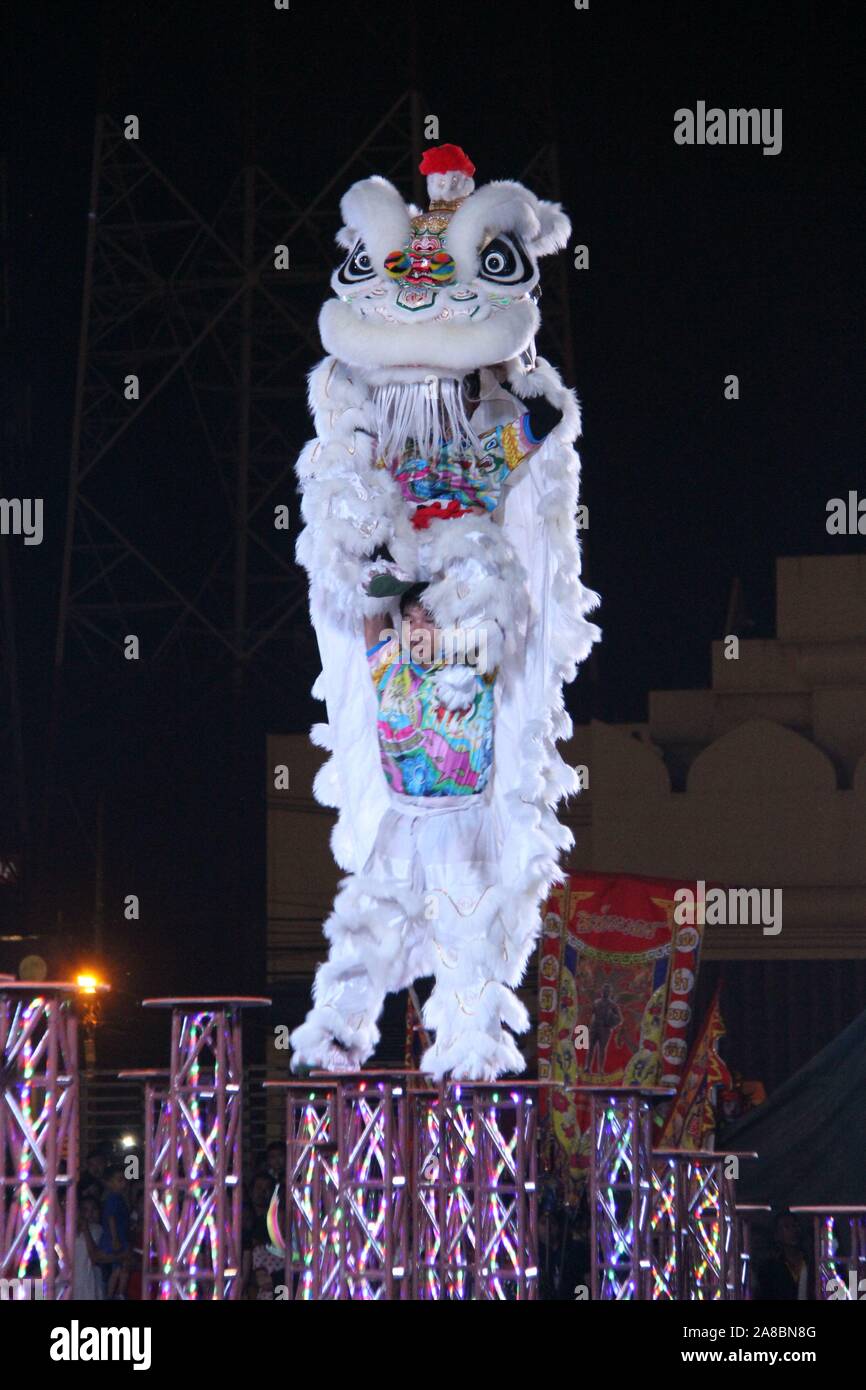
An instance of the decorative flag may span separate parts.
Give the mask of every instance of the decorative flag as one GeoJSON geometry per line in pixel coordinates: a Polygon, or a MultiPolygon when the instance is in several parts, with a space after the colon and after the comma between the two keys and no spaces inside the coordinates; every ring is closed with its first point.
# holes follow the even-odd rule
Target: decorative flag
{"type": "MultiPolygon", "coordinates": [[[[554,890],[545,908],[539,974],[539,1077],[571,1085],[607,1083],[679,1086],[687,1054],[686,1040],[703,930],[701,912],[681,926],[675,916],[677,890],[688,889],[698,897],[696,882],[604,874],[574,874],[554,890]]],[[[544,1154],[565,1200],[576,1200],[586,1175],[589,1153],[589,1103],[573,1094],[556,1090],[542,1093],[544,1154]]]]}
{"type": "Polygon", "coordinates": [[[717,1047],[726,1030],[719,1004],[720,984],[715,992],[702,1027],[695,1040],[678,1093],[670,1110],[658,1143],[659,1147],[702,1149],[712,1147],[715,1133],[714,1089],[718,1084],[730,1090],[733,1082],[729,1070],[718,1054],[717,1047]]]}

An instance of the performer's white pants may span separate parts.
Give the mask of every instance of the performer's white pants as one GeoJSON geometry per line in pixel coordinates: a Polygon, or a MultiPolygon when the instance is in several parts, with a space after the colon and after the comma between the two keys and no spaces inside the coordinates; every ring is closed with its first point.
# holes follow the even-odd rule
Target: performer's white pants
{"type": "Polygon", "coordinates": [[[346,880],[325,929],[332,950],[316,976],[314,1007],[292,1040],[297,1061],[334,1068],[360,1064],[373,1051],[379,1036],[376,1024],[387,993],[404,988],[420,977],[433,975],[436,985],[424,1009],[424,1021],[435,1033],[435,1042],[421,1061],[427,1073],[484,1077],[522,1068],[522,1059],[504,1022],[520,1029],[526,1026],[525,1011],[504,983],[504,954],[497,883],[500,876],[493,808],[487,793],[474,796],[415,798],[393,794],[363,874],[346,880]]]}

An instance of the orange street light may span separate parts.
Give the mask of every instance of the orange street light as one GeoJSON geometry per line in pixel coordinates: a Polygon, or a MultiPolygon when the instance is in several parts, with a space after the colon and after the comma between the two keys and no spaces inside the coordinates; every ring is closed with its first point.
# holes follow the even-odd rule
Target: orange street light
{"type": "Polygon", "coordinates": [[[100,996],[110,988],[94,971],[84,970],[76,974],[75,981],[82,1004],[81,1014],[84,1036],[84,1048],[85,1066],[89,1071],[95,1067],[95,1038],[96,1028],[100,1020],[100,996]]]}

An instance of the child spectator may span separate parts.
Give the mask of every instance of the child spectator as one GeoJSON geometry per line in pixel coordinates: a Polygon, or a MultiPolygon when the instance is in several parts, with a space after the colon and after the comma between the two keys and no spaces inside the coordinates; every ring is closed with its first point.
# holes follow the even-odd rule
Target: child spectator
{"type": "Polygon", "coordinates": [[[73,1301],[97,1301],[105,1299],[105,1291],[102,1269],[110,1257],[103,1254],[99,1247],[102,1234],[99,1205],[94,1197],[85,1197],[80,1201],[78,1216],[78,1232],[76,1237],[73,1284],[71,1297],[73,1301]]]}

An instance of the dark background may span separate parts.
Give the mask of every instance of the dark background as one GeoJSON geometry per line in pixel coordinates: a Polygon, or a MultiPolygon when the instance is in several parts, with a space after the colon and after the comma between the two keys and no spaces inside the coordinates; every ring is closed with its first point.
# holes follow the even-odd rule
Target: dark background
{"type": "MultiPolygon", "coordinates": [[[[47,535],[41,548],[11,548],[28,770],[36,806],[46,802],[44,756],[63,534],[94,116],[138,114],[147,153],[205,214],[217,207],[253,133],[255,159],[303,203],[310,200],[402,91],[415,84],[440,120],[440,139],[463,144],[477,165],[477,181],[517,175],[548,132],[558,139],[563,202],[573,221],[573,240],[590,248],[590,270],[569,275],[577,389],[584,407],[583,498],[590,511],[585,577],[602,595],[603,644],[568,696],[575,719],[643,720],[649,689],[707,686],[710,642],[723,634],[732,580],[743,581],[737,628],[748,637],[772,634],[774,557],[858,549],[858,541],[826,536],[826,503],[862,481],[860,279],[862,244],[862,69],[856,4],[593,0],[585,13],[562,0],[517,7],[441,3],[427,12],[391,4],[293,0],[287,14],[264,0],[235,5],[193,2],[175,6],[17,3],[10,8],[4,45],[5,112],[2,142],[10,173],[9,257],[16,305],[6,366],[31,403],[32,430],[23,495],[45,497],[47,535]],[[703,99],[710,105],[783,108],[783,152],[766,158],[758,147],[679,147],[673,141],[673,111],[703,99]],[[245,60],[248,25],[254,23],[257,59],[252,81],[245,60]],[[739,375],[740,401],[723,399],[725,374],[739,375]]],[[[264,733],[304,730],[318,713],[308,694],[313,673],[305,647],[294,675],[276,691],[250,680],[241,705],[232,699],[226,672],[133,689],[106,715],[63,709],[61,783],[45,821],[34,814],[25,861],[22,918],[59,974],[88,948],[93,907],[96,794],[107,805],[103,858],[107,968],[117,991],[108,1049],[138,1061],[135,1000],[152,991],[262,989],[264,929],[264,733]],[[140,924],[124,923],[118,904],[134,890],[148,906],[140,924]]],[[[181,479],[193,467],[186,423],[166,412],[152,444],[162,472],[181,479]]],[[[285,403],[285,435],[299,445],[310,431],[300,399],[285,403]]],[[[151,518],[170,546],[180,524],[168,491],[151,518]]],[[[0,965],[15,968],[22,948],[5,944],[0,965]]]]}

